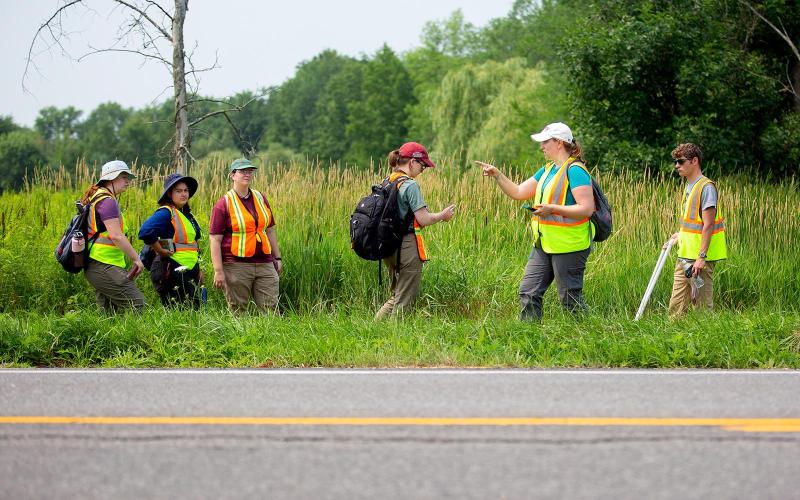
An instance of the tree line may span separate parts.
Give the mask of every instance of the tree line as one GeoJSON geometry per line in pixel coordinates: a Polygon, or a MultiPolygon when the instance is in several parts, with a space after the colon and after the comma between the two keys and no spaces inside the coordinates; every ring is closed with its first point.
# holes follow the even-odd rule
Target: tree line
{"type": "MultiPolygon", "coordinates": [[[[479,27],[466,22],[459,10],[446,19],[425,24],[419,47],[399,55],[386,45],[372,54],[356,58],[328,50],[298,65],[295,74],[279,86],[244,92],[222,99],[193,95],[190,120],[235,105],[249,104],[240,111],[205,121],[193,132],[191,154],[196,160],[212,154],[258,156],[269,162],[308,158],[376,168],[390,149],[409,139],[431,146],[435,155],[465,169],[473,157],[509,164],[537,163],[542,158],[527,137],[551,120],[568,122],[584,146],[588,163],[604,169],[626,168],[633,171],[667,165],[669,151],[678,141],[702,144],[707,157],[722,171],[784,176],[796,174],[800,159],[800,57],[797,47],[800,30],[800,12],[794,0],[743,1],[739,0],[516,0],[508,14],[479,27]]],[[[169,161],[174,102],[131,109],[112,102],[100,105],[85,116],[74,107],[41,109],[32,130],[19,126],[9,117],[0,117],[0,190],[18,187],[25,169],[35,165],[70,165],[82,158],[91,163],[116,158],[152,165],[169,161]]]]}

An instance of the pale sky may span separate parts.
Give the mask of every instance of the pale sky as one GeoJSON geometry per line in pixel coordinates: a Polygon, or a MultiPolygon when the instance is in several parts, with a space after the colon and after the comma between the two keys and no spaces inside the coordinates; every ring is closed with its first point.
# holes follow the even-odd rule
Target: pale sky
{"type": "MultiPolygon", "coordinates": [[[[200,91],[204,95],[227,96],[239,91],[280,84],[293,75],[296,66],[327,48],[352,56],[371,55],[385,43],[398,53],[420,46],[421,29],[426,21],[446,19],[456,9],[461,9],[467,22],[483,27],[491,18],[506,16],[514,0],[338,0],[333,2],[304,0],[191,0],[185,26],[187,53],[197,41],[196,62],[198,66],[211,65],[216,53],[221,67],[201,76],[200,91]]],[[[101,102],[114,101],[128,107],[140,107],[170,96],[170,90],[158,97],[171,80],[167,70],[156,62],[143,63],[142,57],[131,54],[97,54],[77,63],[62,55],[59,49],[41,53],[35,60],[40,73],[33,69],[25,83],[31,94],[23,93],[21,82],[29,47],[37,28],[63,4],[63,0],[0,0],[3,24],[0,34],[0,66],[4,69],[0,84],[0,115],[12,115],[16,123],[31,126],[40,108],[51,105],[62,107],[72,105],[84,111],[84,117],[101,102]]],[[[111,0],[86,0],[92,11],[79,7],[63,19],[63,27],[72,33],[65,46],[74,58],[88,52],[87,43],[99,48],[111,43],[122,18],[123,11],[111,9],[111,0]]],[[[45,45],[38,43],[37,48],[41,52],[45,45]]]]}

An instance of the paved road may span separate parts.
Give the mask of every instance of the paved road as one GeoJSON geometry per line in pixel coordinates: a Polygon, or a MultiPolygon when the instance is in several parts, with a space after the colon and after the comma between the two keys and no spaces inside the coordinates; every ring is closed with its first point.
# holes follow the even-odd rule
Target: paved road
{"type": "Polygon", "coordinates": [[[797,498],[800,486],[800,372],[644,371],[91,371],[0,370],[0,498],[130,498],[175,497],[207,498],[256,496],[276,498],[797,498]]]}

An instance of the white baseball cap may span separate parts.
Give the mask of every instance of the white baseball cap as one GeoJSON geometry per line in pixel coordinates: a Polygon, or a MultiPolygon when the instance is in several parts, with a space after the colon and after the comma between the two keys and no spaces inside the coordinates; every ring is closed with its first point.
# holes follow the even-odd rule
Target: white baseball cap
{"type": "Polygon", "coordinates": [[[571,129],[565,124],[561,122],[557,122],[547,125],[539,134],[532,134],[531,137],[534,141],[541,142],[555,138],[570,143],[574,141],[571,129]]]}
{"type": "Polygon", "coordinates": [[[95,184],[99,183],[106,180],[115,180],[121,173],[126,172],[132,180],[135,176],[125,162],[118,160],[114,160],[106,163],[102,166],[101,176],[95,184]]]}

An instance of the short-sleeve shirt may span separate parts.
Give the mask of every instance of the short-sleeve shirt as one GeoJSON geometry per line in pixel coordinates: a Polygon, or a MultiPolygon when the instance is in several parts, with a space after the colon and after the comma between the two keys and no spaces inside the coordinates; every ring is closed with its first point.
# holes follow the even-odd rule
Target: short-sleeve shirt
{"type": "MultiPolygon", "coordinates": [[[[209,235],[222,235],[221,249],[223,263],[247,262],[248,263],[269,263],[274,261],[272,254],[264,254],[261,245],[256,245],[254,256],[248,257],[238,257],[234,255],[231,250],[232,236],[232,227],[227,205],[226,198],[223,196],[214,206],[212,210],[209,231],[209,235]]],[[[253,197],[252,190],[246,198],[239,197],[244,206],[253,217],[257,219],[257,214],[253,197]]],[[[274,214],[267,228],[275,225],[274,214]]],[[[264,201],[266,206],[272,211],[268,201],[265,197],[264,201]]]]}
{"type": "MultiPolygon", "coordinates": [[[[718,193],[715,187],[712,183],[708,183],[703,188],[702,192],[701,192],[700,207],[701,212],[709,208],[717,206],[718,193]]],[[[685,205],[692,190],[695,185],[702,177],[698,177],[694,182],[688,183],[684,195],[684,201],[683,208],[685,211],[685,205]]]]}
{"type": "Polygon", "coordinates": [[[120,219],[121,215],[120,207],[116,199],[112,197],[107,197],[95,203],[95,209],[98,232],[106,232],[105,221],[111,219],[120,219]]]}
{"type": "MultiPolygon", "coordinates": [[[[412,213],[422,208],[427,206],[424,200],[418,183],[414,180],[409,178],[403,182],[400,186],[398,194],[398,209],[400,217],[406,217],[410,210],[412,213]]],[[[413,220],[409,227],[410,230],[413,230],[413,220]]]]}
{"type": "MultiPolygon", "coordinates": [[[[576,165],[574,165],[569,167],[567,174],[570,189],[567,193],[565,203],[567,206],[577,204],[571,191],[573,188],[583,186],[591,186],[591,177],[584,169],[576,165]]],[[[559,169],[559,168],[552,167],[545,181],[546,184],[553,178],[559,169]]],[[[543,166],[533,175],[538,184],[546,168],[543,166]]]]}

